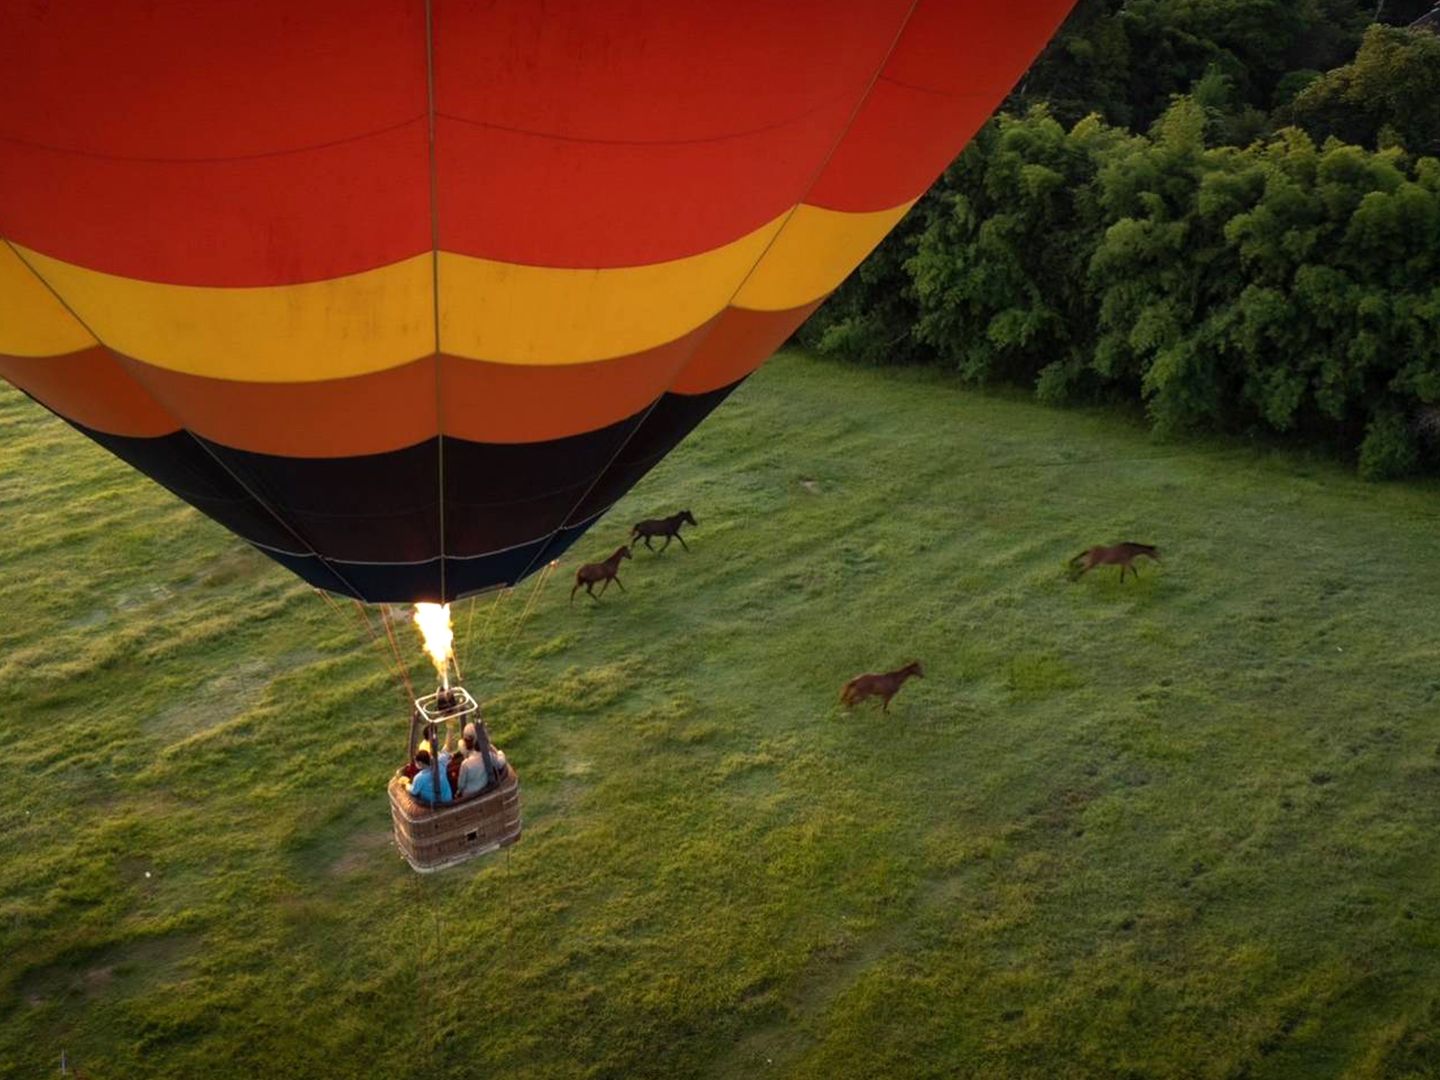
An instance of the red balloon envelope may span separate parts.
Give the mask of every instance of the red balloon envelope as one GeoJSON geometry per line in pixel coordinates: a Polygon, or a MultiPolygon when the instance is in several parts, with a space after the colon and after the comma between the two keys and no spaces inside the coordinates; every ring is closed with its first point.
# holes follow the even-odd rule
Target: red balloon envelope
{"type": "Polygon", "coordinates": [[[562,552],[771,353],[872,249],[989,115],[1055,29],[1073,0],[433,0],[265,0],[44,5],[5,0],[0,58],[0,374],[70,423],[311,583],[368,601],[444,600],[520,579],[562,552]]]}

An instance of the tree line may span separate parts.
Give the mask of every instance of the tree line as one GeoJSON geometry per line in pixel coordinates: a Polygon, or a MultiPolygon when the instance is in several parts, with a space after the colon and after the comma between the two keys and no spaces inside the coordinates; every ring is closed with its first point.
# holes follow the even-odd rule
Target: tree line
{"type": "MultiPolygon", "coordinates": [[[[1156,430],[1268,431],[1336,446],[1373,479],[1440,470],[1440,35],[1371,22],[1377,9],[1340,0],[1085,0],[1006,105],[872,256],[800,332],[801,342],[824,354],[870,364],[935,364],[974,384],[1025,384],[1045,402],[1140,401],[1156,430]],[[1328,71],[1303,65],[1335,60],[1328,71]]],[[[1380,14],[1408,22],[1429,6],[1385,0],[1380,14]]]]}

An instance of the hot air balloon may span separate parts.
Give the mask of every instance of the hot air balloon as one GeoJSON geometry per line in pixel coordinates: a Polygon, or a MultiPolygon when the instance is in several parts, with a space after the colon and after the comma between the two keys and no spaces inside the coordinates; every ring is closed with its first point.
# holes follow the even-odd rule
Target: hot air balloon
{"type": "MultiPolygon", "coordinates": [[[[783,342],[884,236],[991,113],[1062,19],[1073,0],[282,0],[154,0],[64,5],[0,0],[0,375],[76,428],[319,589],[367,602],[446,602],[523,579],[561,554],[783,342]]],[[[520,829],[515,772],[499,767],[480,798],[439,809],[415,802],[398,776],[389,785],[397,842],[416,869],[435,869],[514,841],[520,829]]],[[[415,702],[412,754],[422,725],[480,721],[473,698],[448,684],[415,702]]]]}
{"type": "Polygon", "coordinates": [[[1072,0],[549,0],[306,0],[188,0],[44,5],[4,0],[0,55],[0,374],[96,441],[315,586],[368,602],[444,601],[521,579],[561,553],[729,394],[856,267],[984,121],[1062,19],[1072,0]]]}

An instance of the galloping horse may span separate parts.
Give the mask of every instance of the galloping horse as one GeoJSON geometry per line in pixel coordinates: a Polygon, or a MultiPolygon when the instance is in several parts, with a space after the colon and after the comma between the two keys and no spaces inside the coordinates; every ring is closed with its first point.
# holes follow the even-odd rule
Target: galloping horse
{"type": "Polygon", "coordinates": [[[1095,546],[1069,560],[1072,580],[1076,580],[1094,567],[1107,564],[1119,564],[1121,568],[1120,579],[1123,583],[1126,570],[1138,577],[1138,570],[1133,563],[1138,556],[1146,556],[1157,562],[1161,561],[1159,549],[1155,546],[1136,542],[1123,542],[1113,546],[1095,546]],[[1075,565],[1083,560],[1083,565],[1077,569],[1075,565]]]}
{"type": "Polygon", "coordinates": [[[667,518],[646,520],[638,523],[632,529],[631,542],[642,539],[647,548],[654,551],[650,541],[652,537],[665,536],[665,542],[659,550],[663,552],[669,545],[672,539],[681,541],[682,547],[688,551],[688,547],[680,533],[681,526],[687,523],[695,527],[697,523],[689,510],[683,510],[667,518]]]}
{"type": "Polygon", "coordinates": [[[881,696],[883,703],[881,712],[888,712],[888,703],[911,676],[924,678],[922,665],[916,660],[898,669],[884,674],[869,673],[856,676],[843,685],[840,701],[848,708],[872,696],[881,696]]]}
{"type": "Polygon", "coordinates": [[[594,591],[594,584],[602,581],[601,596],[612,579],[621,590],[626,591],[618,576],[618,566],[622,560],[632,558],[631,552],[628,546],[622,546],[603,562],[582,565],[578,568],[570,597],[571,603],[577,590],[584,585],[588,594],[598,601],[598,597],[594,591]]]}

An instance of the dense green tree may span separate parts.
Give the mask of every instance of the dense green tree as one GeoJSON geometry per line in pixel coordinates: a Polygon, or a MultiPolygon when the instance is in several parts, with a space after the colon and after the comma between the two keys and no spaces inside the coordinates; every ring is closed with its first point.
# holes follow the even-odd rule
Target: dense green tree
{"type": "Polygon", "coordinates": [[[1093,190],[1094,174],[1106,148],[1128,136],[1092,116],[1067,131],[1041,108],[1023,117],[1002,117],[971,153],[964,155],[941,184],[936,207],[908,265],[919,309],[914,336],[969,381],[1032,380],[1044,366],[1056,366],[1051,382],[1081,369],[1092,347],[1091,321],[1083,281],[1097,215],[1093,190]]]}
{"type": "MultiPolygon", "coordinates": [[[[1440,467],[1440,159],[1425,154],[1440,138],[1440,38],[1382,26],[1369,29],[1357,56],[1344,62],[1377,9],[1342,0],[1083,0],[1067,27],[1012,100],[1052,100],[994,120],[804,333],[822,351],[871,363],[933,361],[972,381],[1029,385],[1046,401],[1100,396],[1141,401],[1157,430],[1212,429],[1273,432],[1328,443],[1354,454],[1362,472],[1375,478],[1440,467]],[[1276,117],[1292,118],[1309,128],[1276,125],[1276,117]],[[1145,122],[1143,133],[1118,124],[1145,122]],[[1344,66],[1318,74],[1331,59],[1344,66]]],[[[1398,1],[1378,9],[1382,18],[1413,17],[1398,1]]]]}
{"type": "Polygon", "coordinates": [[[1233,392],[1233,374],[1225,368],[1218,344],[1225,328],[1217,310],[1234,290],[1238,275],[1235,255],[1222,243],[1226,215],[1253,200],[1258,183],[1243,173],[1239,152],[1206,148],[1207,116],[1200,104],[1189,98],[1179,100],[1157,123],[1150,139],[1137,140],[1109,156],[1098,176],[1099,198],[1109,223],[1098,238],[1089,267],[1089,283],[1097,299],[1100,331],[1091,365],[1100,376],[1144,397],[1155,424],[1164,431],[1224,422],[1233,392]]]}
{"type": "Polygon", "coordinates": [[[1368,30],[1353,61],[1312,80],[1282,111],[1281,118],[1305,127],[1320,140],[1332,135],[1345,141],[1369,146],[1398,142],[1414,153],[1440,153],[1440,36],[1428,32],[1376,26],[1368,30]]]}
{"type": "MultiPolygon", "coordinates": [[[[1188,92],[1194,83],[1212,69],[1230,77],[1237,91],[1237,105],[1267,110],[1299,89],[1294,73],[1309,72],[1309,77],[1343,62],[1354,53],[1365,27],[1376,18],[1375,0],[1082,0],[1014,94],[1009,109],[1020,112],[1042,101],[1062,123],[1071,124],[1093,110],[1110,122],[1143,130],[1163,112],[1174,95],[1188,92]]],[[[1416,0],[1392,0],[1380,18],[1408,21],[1417,15],[1416,0]]]]}

